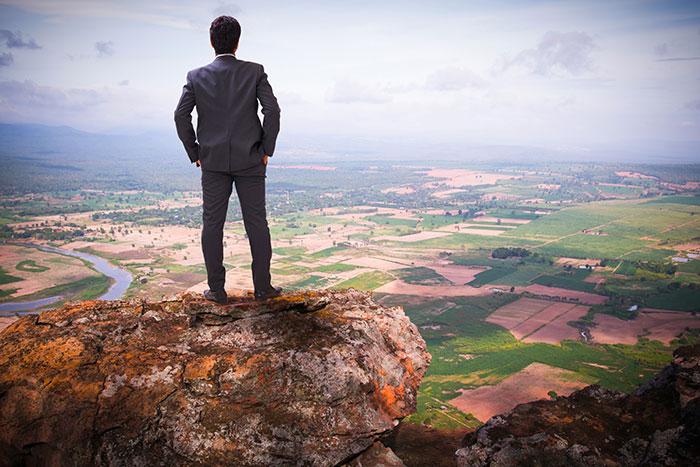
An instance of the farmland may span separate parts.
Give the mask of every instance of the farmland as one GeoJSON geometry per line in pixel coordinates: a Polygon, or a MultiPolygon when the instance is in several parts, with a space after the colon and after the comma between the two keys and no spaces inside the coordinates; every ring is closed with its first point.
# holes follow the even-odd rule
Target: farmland
{"type": "MultiPolygon", "coordinates": [[[[268,173],[268,215],[273,241],[272,282],[288,290],[350,287],[374,292],[375,299],[388,306],[402,306],[425,339],[433,360],[419,392],[418,411],[410,420],[443,428],[477,425],[496,413],[528,399],[566,394],[591,382],[626,391],[646,380],[668,362],[672,348],[680,343],[700,341],[700,215],[700,167],[633,166],[588,164],[499,165],[479,164],[466,168],[442,162],[419,168],[386,163],[341,163],[270,167],[268,173]]],[[[29,186],[3,187],[0,221],[0,304],[23,302],[61,295],[60,303],[70,299],[99,297],[111,282],[80,259],[19,245],[29,243],[94,254],[131,273],[134,279],[125,296],[155,299],[184,290],[200,292],[207,288],[201,249],[201,197],[194,180],[192,189],[141,186],[122,191],[101,186],[66,188],[66,181],[55,181],[60,190],[29,186]]],[[[224,233],[224,259],[227,289],[251,287],[249,247],[235,195],[229,207],[224,233]]],[[[15,315],[7,311],[0,319],[0,326],[9,323],[15,315]]]]}

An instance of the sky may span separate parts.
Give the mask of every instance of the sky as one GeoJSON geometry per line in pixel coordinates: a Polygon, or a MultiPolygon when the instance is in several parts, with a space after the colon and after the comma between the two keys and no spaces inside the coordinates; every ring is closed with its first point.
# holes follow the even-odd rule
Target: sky
{"type": "Polygon", "coordinates": [[[569,147],[653,140],[677,142],[700,141],[700,2],[671,0],[547,1],[498,0],[476,1],[293,1],[243,0],[232,3],[218,1],[0,0],[0,121],[66,125],[85,131],[131,135],[155,132],[174,134],[173,114],[188,70],[210,63],[215,56],[208,37],[209,22],[221,13],[236,16],[243,28],[237,58],[263,64],[282,109],[282,134],[293,143],[294,138],[337,137],[367,139],[389,146],[395,141],[415,141],[428,146],[444,142],[569,147]]]}

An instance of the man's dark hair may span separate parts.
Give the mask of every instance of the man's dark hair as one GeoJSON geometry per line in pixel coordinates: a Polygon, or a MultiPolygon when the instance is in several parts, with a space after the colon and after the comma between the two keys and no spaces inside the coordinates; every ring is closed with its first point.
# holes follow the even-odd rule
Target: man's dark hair
{"type": "Polygon", "coordinates": [[[211,42],[215,50],[216,54],[233,53],[239,41],[241,30],[240,25],[236,19],[230,16],[224,16],[220,16],[213,20],[210,27],[210,36],[211,42]]]}

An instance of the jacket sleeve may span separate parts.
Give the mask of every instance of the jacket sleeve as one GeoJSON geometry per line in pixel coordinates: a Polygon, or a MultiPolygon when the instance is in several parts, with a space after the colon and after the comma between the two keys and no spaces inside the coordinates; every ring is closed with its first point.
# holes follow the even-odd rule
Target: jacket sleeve
{"type": "Polygon", "coordinates": [[[280,109],[277,100],[269,83],[264,69],[261,64],[260,69],[260,74],[257,81],[257,97],[261,104],[263,117],[263,137],[262,144],[265,155],[272,156],[274,152],[277,138],[280,128],[280,109]]]}
{"type": "Polygon", "coordinates": [[[182,142],[190,160],[194,164],[199,158],[199,147],[196,138],[195,131],[193,127],[191,114],[196,104],[193,85],[190,76],[188,72],[186,84],[184,85],[182,94],[174,114],[174,118],[177,132],[179,138],[182,142]]]}

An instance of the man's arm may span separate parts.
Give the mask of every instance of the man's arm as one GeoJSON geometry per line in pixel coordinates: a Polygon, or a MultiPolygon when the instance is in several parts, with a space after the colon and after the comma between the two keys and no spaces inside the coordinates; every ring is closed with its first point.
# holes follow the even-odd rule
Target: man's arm
{"type": "Polygon", "coordinates": [[[192,123],[191,113],[195,105],[195,99],[193,87],[190,77],[190,73],[188,73],[186,83],[183,88],[183,92],[174,114],[174,117],[177,133],[184,146],[189,158],[192,163],[198,163],[199,159],[198,151],[199,147],[196,141],[196,135],[192,123]]]}
{"type": "MultiPolygon", "coordinates": [[[[273,155],[276,143],[277,136],[280,129],[280,109],[277,100],[274,95],[263,68],[261,64],[260,71],[260,75],[257,82],[257,97],[261,104],[263,116],[263,137],[262,144],[265,155],[269,157],[273,155]]],[[[266,157],[265,163],[268,161],[266,157]]]]}

